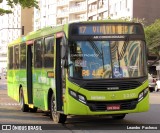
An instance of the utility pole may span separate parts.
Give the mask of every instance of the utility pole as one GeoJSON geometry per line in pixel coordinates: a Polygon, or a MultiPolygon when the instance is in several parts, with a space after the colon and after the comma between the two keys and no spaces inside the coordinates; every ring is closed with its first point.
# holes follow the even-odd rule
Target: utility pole
{"type": "Polygon", "coordinates": [[[110,18],[110,0],[108,0],[108,18],[110,18]]]}

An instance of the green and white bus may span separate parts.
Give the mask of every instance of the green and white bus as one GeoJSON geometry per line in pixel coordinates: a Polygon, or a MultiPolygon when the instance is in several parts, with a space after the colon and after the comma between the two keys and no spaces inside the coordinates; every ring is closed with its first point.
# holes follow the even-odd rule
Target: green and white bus
{"type": "Polygon", "coordinates": [[[146,52],[146,45],[144,33],[142,25],[140,23],[126,22],[90,21],[88,22],[83,22],[67,24],[57,27],[49,27],[30,33],[26,36],[18,39],[12,42],[8,45],[8,70],[7,74],[8,86],[8,95],[16,100],[20,103],[22,111],[27,112],[27,111],[36,112],[37,108],[45,111],[49,111],[50,115],[54,122],[59,123],[63,123],[66,121],[67,115],[109,115],[116,119],[122,119],[129,113],[143,112],[148,111],[149,106],[148,78],[146,52]]]}

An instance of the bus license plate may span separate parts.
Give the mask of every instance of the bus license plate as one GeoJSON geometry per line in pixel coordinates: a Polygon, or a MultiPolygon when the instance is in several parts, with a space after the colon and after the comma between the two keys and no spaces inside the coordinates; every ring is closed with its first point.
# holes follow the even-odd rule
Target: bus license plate
{"type": "Polygon", "coordinates": [[[120,105],[116,105],[118,104],[114,105],[107,105],[106,109],[107,107],[107,110],[120,110],[120,105]]]}

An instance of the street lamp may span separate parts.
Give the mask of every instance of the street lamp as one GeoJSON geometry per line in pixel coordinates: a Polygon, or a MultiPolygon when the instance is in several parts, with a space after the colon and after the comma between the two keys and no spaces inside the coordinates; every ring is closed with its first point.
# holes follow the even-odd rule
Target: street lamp
{"type": "Polygon", "coordinates": [[[20,29],[21,31],[21,35],[24,35],[24,26],[20,27],[22,28],[4,28],[0,29],[0,31],[5,29],[9,29],[7,30],[12,29],[20,29]]]}

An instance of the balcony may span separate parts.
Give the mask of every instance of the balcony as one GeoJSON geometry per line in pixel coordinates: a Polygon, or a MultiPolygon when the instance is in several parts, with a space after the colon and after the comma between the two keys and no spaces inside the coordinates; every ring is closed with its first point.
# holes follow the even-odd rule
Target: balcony
{"type": "Polygon", "coordinates": [[[77,22],[86,21],[85,19],[79,18],[81,19],[77,18],[79,19],[70,20],[69,23],[77,22]]]}
{"type": "Polygon", "coordinates": [[[68,17],[68,10],[58,10],[57,14],[57,18],[61,18],[68,17]]]}
{"type": "Polygon", "coordinates": [[[90,4],[98,1],[96,0],[88,0],[88,4],[90,4]]]}
{"type": "Polygon", "coordinates": [[[75,15],[71,17],[70,18],[69,23],[75,22],[86,21],[87,20],[86,17],[87,19],[86,14],[78,14],[80,15],[75,15]]]}
{"type": "Polygon", "coordinates": [[[88,17],[90,17],[96,15],[97,15],[97,10],[93,10],[88,13],[88,17]]]}
{"type": "Polygon", "coordinates": [[[57,3],[57,7],[61,7],[69,5],[68,4],[68,0],[61,0],[63,1],[58,1],[57,3]]]}
{"type": "Polygon", "coordinates": [[[64,19],[59,18],[61,19],[57,19],[57,25],[62,25],[68,23],[68,18],[62,18],[64,19]]]}
{"type": "Polygon", "coordinates": [[[77,13],[81,13],[86,12],[87,8],[86,9],[86,5],[81,5],[83,6],[75,6],[70,8],[69,11],[70,14],[77,13]]]}
{"type": "Polygon", "coordinates": [[[102,13],[103,12],[108,11],[108,5],[104,5],[102,6],[98,9],[98,13],[102,13]]]}

